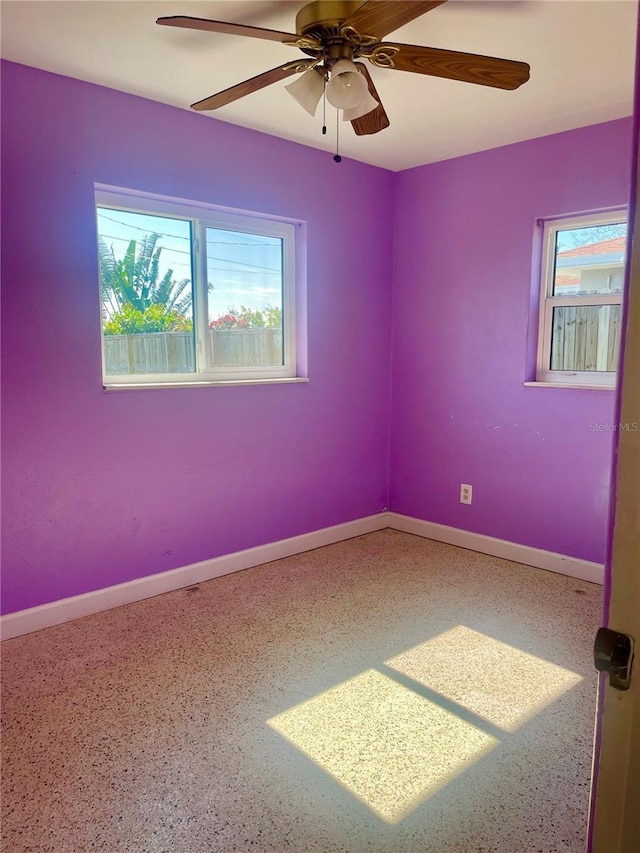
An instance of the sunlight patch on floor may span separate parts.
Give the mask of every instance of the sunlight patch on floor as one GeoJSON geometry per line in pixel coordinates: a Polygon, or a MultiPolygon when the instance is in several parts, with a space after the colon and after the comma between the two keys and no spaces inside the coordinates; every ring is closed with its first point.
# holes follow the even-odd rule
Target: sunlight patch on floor
{"type": "Polygon", "coordinates": [[[496,738],[375,670],[368,670],[268,720],[268,724],[342,785],[387,823],[395,824],[431,795],[465,770],[499,743],[496,738]]]}
{"type": "Polygon", "coordinates": [[[388,666],[461,705],[484,719],[508,732],[514,732],[529,719],[582,680],[580,675],[464,626],[460,625],[386,661],[388,666]]]}

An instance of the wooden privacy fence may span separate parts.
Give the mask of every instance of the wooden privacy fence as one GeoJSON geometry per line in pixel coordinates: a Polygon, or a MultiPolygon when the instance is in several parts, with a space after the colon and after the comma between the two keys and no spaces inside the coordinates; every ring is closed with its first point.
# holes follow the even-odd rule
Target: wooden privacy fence
{"type": "Polygon", "coordinates": [[[193,334],[186,332],[161,332],[126,335],[104,335],[104,356],[107,375],[123,375],[145,373],[172,373],[193,372],[195,363],[193,334]]]}
{"type": "MultiPolygon", "coordinates": [[[[104,356],[107,375],[123,375],[157,373],[178,373],[193,372],[195,367],[194,335],[189,332],[160,332],[126,335],[104,335],[104,356]]],[[[212,366],[231,367],[269,366],[282,364],[282,329],[265,328],[261,329],[238,329],[208,330],[212,366]]]]}
{"type": "Polygon", "coordinates": [[[562,306],[554,308],[551,359],[551,370],[588,371],[617,371],[618,365],[620,342],[621,306],[613,304],[597,306],[562,306]]]}
{"type": "Polygon", "coordinates": [[[209,330],[213,366],[274,366],[282,364],[283,350],[282,344],[283,340],[281,328],[264,328],[257,329],[209,330]]]}

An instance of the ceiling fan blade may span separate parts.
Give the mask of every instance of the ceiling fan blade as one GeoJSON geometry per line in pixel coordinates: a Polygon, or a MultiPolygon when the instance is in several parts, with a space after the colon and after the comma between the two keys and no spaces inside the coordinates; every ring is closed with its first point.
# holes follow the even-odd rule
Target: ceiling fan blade
{"type": "Polygon", "coordinates": [[[388,127],[390,123],[367,67],[363,63],[356,63],[360,72],[364,75],[367,80],[369,92],[378,103],[378,107],[360,118],[351,121],[352,126],[356,135],[367,135],[374,134],[388,127]]]}
{"type": "Polygon", "coordinates": [[[212,110],[216,109],[263,88],[302,71],[306,70],[316,62],[312,59],[290,62],[249,79],[192,104],[190,108],[199,111],[212,110]]]}
{"type": "Polygon", "coordinates": [[[373,36],[378,40],[431,10],[443,4],[447,0],[368,0],[345,20],[343,26],[353,28],[361,35],[373,36]]]}
{"type": "Polygon", "coordinates": [[[215,32],[234,35],[238,35],[283,42],[295,41],[300,37],[294,34],[273,30],[239,24],[211,20],[202,18],[185,16],[158,17],[156,23],[163,26],[167,26],[215,32]]]}
{"type": "Polygon", "coordinates": [[[391,67],[398,70],[418,73],[509,90],[515,89],[528,81],[530,74],[530,67],[527,63],[480,55],[448,50],[420,46],[386,43],[375,46],[382,54],[385,48],[397,48],[398,52],[392,55],[392,66],[384,63],[384,67],[391,67]]]}

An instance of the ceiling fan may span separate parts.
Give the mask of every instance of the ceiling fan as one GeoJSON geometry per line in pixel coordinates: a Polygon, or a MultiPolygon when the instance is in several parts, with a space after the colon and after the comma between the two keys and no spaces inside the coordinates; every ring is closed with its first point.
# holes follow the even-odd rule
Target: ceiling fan
{"type": "Polygon", "coordinates": [[[343,120],[350,120],[356,135],[374,134],[389,126],[389,121],[366,65],[354,61],[362,57],[377,67],[406,71],[510,90],[516,89],[528,80],[530,68],[527,63],[455,51],[383,41],[386,35],[446,2],[442,0],[316,0],[302,7],[296,17],[295,34],[239,24],[184,16],[161,17],[156,20],[159,25],[208,31],[277,41],[298,48],[310,58],[295,59],[192,104],[190,108],[200,111],[216,109],[267,86],[296,74],[303,75],[287,88],[294,98],[313,116],[324,91],[332,106],[343,110],[343,120]]]}

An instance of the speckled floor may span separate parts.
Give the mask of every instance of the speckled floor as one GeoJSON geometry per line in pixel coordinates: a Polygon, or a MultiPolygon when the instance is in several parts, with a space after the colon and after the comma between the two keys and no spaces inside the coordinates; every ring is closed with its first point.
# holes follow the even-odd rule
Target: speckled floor
{"type": "Polygon", "coordinates": [[[445,853],[583,853],[587,809],[596,682],[590,648],[599,622],[601,591],[597,586],[393,531],[385,530],[6,642],[3,646],[3,719],[2,828],[4,851],[203,853],[214,851],[405,851],[445,853]]]}

